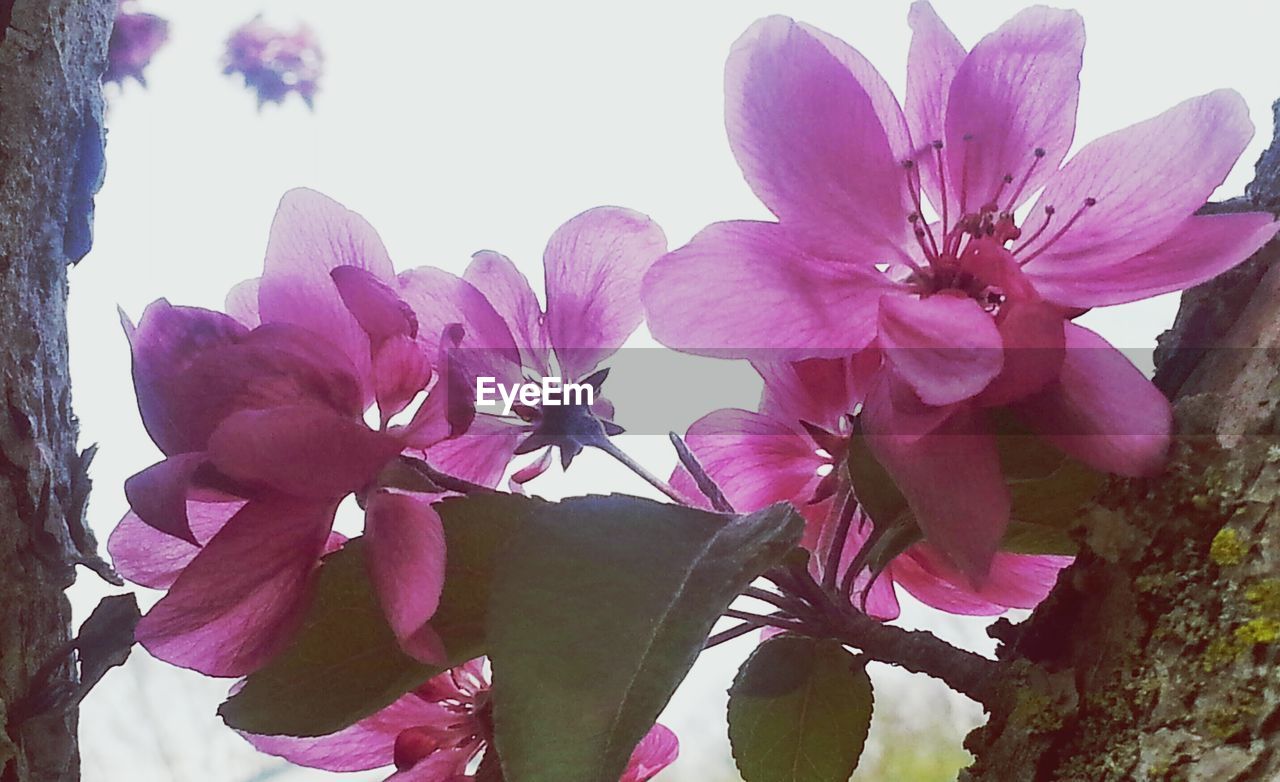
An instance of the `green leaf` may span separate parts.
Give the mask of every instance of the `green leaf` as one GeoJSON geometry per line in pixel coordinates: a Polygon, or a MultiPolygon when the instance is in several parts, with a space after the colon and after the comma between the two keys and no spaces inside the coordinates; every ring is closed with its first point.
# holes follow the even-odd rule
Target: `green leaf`
{"type": "MultiPolygon", "coordinates": [[[[295,641],[265,668],[249,676],[243,688],[222,705],[218,712],[232,728],[267,735],[317,736],[335,732],[381,709],[444,669],[419,663],[402,652],[383,615],[369,581],[363,559],[363,540],[357,537],[323,561],[315,600],[295,641]]],[[[443,522],[447,547],[445,583],[438,610],[431,623],[445,645],[449,665],[456,665],[484,654],[484,624],[495,553],[520,523],[507,507],[484,502],[480,496],[445,500],[436,506],[443,522]]]]}
{"type": "Polygon", "coordinates": [[[1050,554],[1073,556],[1078,553],[1078,545],[1065,530],[1057,528],[1012,520],[1001,542],[1001,550],[1011,553],[1046,555],[1050,554]]]}
{"type": "Polygon", "coordinates": [[[851,436],[846,461],[854,493],[863,509],[876,525],[889,525],[908,512],[908,502],[898,489],[892,477],[872,453],[862,432],[860,415],[854,422],[854,430],[851,436]]]}
{"type": "Polygon", "coordinates": [[[379,607],[366,574],[362,539],[356,538],[323,560],[315,600],[295,641],[266,667],[248,677],[243,687],[220,706],[218,713],[232,729],[270,735],[317,736],[337,731],[382,708],[434,675],[439,670],[419,663],[402,652],[379,607]]]}
{"type": "Polygon", "coordinates": [[[495,741],[507,778],[513,782],[617,782],[637,742],[645,735],[696,658],[715,620],[752,580],[783,557],[799,539],[803,522],[791,507],[780,504],[751,515],[732,517],[631,497],[592,497],[554,504],[515,497],[502,498],[525,522],[500,554],[490,605],[489,652],[494,674],[495,741]]]}
{"type": "Polygon", "coordinates": [[[856,768],[866,740],[873,711],[872,685],[863,666],[837,642],[783,634],[762,643],[740,669],[729,692],[729,734],[737,766],[745,782],[847,782],[856,768]]]}

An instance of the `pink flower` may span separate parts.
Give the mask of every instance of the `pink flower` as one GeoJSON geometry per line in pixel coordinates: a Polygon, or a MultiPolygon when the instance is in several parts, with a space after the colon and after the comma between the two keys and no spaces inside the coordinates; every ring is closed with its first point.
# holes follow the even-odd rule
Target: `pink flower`
{"type": "Polygon", "coordinates": [[[982,577],[1008,520],[1008,501],[986,420],[986,408],[1013,404],[1021,420],[1071,455],[1098,468],[1129,475],[1149,474],[1163,466],[1171,429],[1169,405],[1140,372],[1100,337],[1070,320],[1089,308],[1133,301],[1198,284],[1241,262],[1277,233],[1270,213],[1195,214],[1229,171],[1253,133],[1244,102],[1234,91],[1219,91],[1193,98],[1150,120],[1095,140],[1062,165],[1073,138],[1084,32],[1077,13],[1037,7],[1025,10],[966,52],[926,2],[917,2],[909,12],[913,31],[904,108],[863,55],[827,33],[779,16],[759,21],[735,44],[725,71],[729,140],[749,184],[779,220],[715,223],[653,266],[642,291],[652,330],[661,342],[681,350],[709,355],[776,360],[846,356],[872,345],[880,364],[866,402],[867,429],[877,454],[895,476],[929,538],[976,580],[982,577]]]}
{"type": "Polygon", "coordinates": [[[369,572],[390,624],[408,652],[428,661],[439,655],[438,641],[426,623],[434,612],[443,580],[443,533],[429,496],[379,489],[378,476],[407,449],[427,447],[451,433],[432,366],[444,325],[418,316],[395,291],[397,280],[380,238],[362,218],[316,192],[296,190],[285,195],[272,227],[263,276],[233,289],[226,313],[154,302],[135,328],[125,321],[133,352],[134,378],[143,424],[166,458],[129,479],[124,487],[132,509],[113,533],[108,546],[121,573],[141,584],[169,590],[138,625],[137,638],[156,657],[212,675],[239,676],[258,668],[285,645],[307,607],[320,557],[340,543],[330,533],[338,503],[353,492],[364,498],[369,572]],[[431,390],[406,425],[389,423],[430,385],[431,390]],[[381,424],[371,429],[363,415],[374,404],[381,424]]]}
{"type": "MultiPolygon", "coordinates": [[[[517,406],[515,418],[480,411],[465,436],[439,444],[426,453],[429,460],[448,472],[489,485],[497,485],[513,456],[541,451],[538,458],[512,475],[513,489],[542,473],[551,463],[553,449],[558,447],[564,468],[592,440],[621,432],[611,421],[614,407],[598,393],[608,371],[597,368],[618,350],[644,319],[639,299],[640,281],[653,262],[667,250],[662,230],[646,216],[618,207],[597,207],[576,216],[558,228],[549,241],[544,256],[545,309],[525,277],[507,257],[491,251],[476,253],[461,282],[454,279],[448,284],[479,292],[500,322],[493,330],[507,335],[505,339],[489,338],[489,342],[516,345],[516,351],[454,351],[459,361],[484,364],[461,372],[472,390],[475,376],[487,374],[508,387],[550,376],[595,387],[595,406],[517,406]]],[[[410,275],[405,295],[411,300],[439,298],[440,275],[410,275]]]]}
{"type": "Polygon", "coordinates": [[[137,10],[137,3],[127,0],[122,0],[117,5],[117,12],[108,46],[107,64],[102,78],[104,82],[122,84],[129,77],[145,85],[144,70],[154,55],[168,39],[168,21],[158,16],[137,10]]]}
{"type": "Polygon", "coordinates": [[[303,24],[290,34],[269,25],[259,16],[236,29],[227,40],[224,58],[224,74],[242,74],[246,85],[258,94],[259,107],[268,102],[281,103],[292,92],[296,92],[308,106],[312,105],[322,71],[323,55],[312,31],[303,24]]]}
{"type": "MultiPolygon", "coordinates": [[[[334,771],[359,771],[394,765],[396,769],[387,782],[463,782],[474,778],[466,771],[486,750],[492,734],[492,721],[489,678],[485,658],[478,658],[441,674],[379,712],[333,735],[313,738],[243,734],[257,749],[303,766],[334,771]]],[[[678,738],[663,725],[655,725],[636,747],[620,782],[646,782],[675,760],[678,753],[678,738]]]]}
{"type": "MultiPolygon", "coordinates": [[[[842,501],[836,482],[851,434],[849,411],[861,400],[856,373],[848,360],[811,359],[796,363],[755,364],[766,384],[758,412],[730,408],[713,412],[690,425],[685,441],[738,512],[753,512],[780,501],[791,502],[807,521],[802,546],[811,551],[815,576],[820,579],[836,531],[831,523],[832,505],[842,501]]],[[[854,601],[875,618],[894,619],[900,613],[894,585],[901,587],[925,604],[954,614],[995,615],[1012,608],[1032,608],[1050,592],[1059,570],[1069,564],[1071,557],[995,553],[988,578],[978,588],[934,545],[922,541],[897,557],[874,581],[859,573],[854,601]]],[[[837,575],[842,578],[868,538],[872,524],[862,516],[850,528],[837,575]]],[[[700,496],[687,472],[677,468],[671,482],[692,499],[700,496]]]]}

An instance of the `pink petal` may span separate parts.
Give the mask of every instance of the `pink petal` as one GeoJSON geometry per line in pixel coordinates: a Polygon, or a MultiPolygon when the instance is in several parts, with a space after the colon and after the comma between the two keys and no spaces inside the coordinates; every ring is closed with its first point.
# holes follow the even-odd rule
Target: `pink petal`
{"type": "Polygon", "coordinates": [[[948,559],[928,543],[921,543],[897,558],[891,566],[894,580],[922,602],[940,610],[955,614],[987,616],[998,615],[1012,608],[1032,609],[1049,593],[1056,582],[1058,572],[1072,561],[1072,557],[1056,556],[1037,556],[997,553],[993,558],[988,577],[978,590],[969,585],[968,580],[948,559]]]}
{"type": "Polygon", "coordinates": [[[752,189],[770,210],[814,247],[833,256],[869,264],[902,258],[902,247],[910,238],[906,216],[915,208],[909,205],[904,171],[895,156],[870,91],[838,56],[812,32],[787,17],[773,16],[757,22],[735,43],[726,66],[726,123],[732,149],[752,189]]]}
{"type": "Polygon", "coordinates": [[[690,243],[659,260],[646,276],[642,293],[651,332],[659,342],[685,352],[729,358],[751,358],[768,361],[795,360],[812,357],[841,358],[865,347],[874,335],[874,303],[896,285],[873,267],[822,260],[802,249],[783,226],[773,223],[739,221],[713,224],[696,235],[690,243]]]}
{"type": "Polygon", "coordinates": [[[549,373],[549,345],[545,332],[542,308],[527,279],[506,256],[491,251],[482,251],[474,255],[462,278],[479,290],[506,322],[520,350],[523,364],[545,375],[549,373]]]}
{"type": "Polygon", "coordinates": [[[948,418],[933,431],[920,437],[902,433],[905,427],[889,400],[885,381],[875,384],[863,410],[869,446],[903,493],[926,538],[954,562],[976,585],[983,581],[1009,521],[1010,499],[1002,474],[994,437],[986,431],[980,418],[967,407],[956,407],[948,418]]]}
{"type": "Polygon", "coordinates": [[[402,449],[397,438],[367,429],[363,422],[350,419],[318,406],[294,405],[261,410],[242,411],[227,418],[210,439],[209,458],[218,470],[234,480],[250,485],[266,486],[293,496],[312,498],[339,498],[364,487],[402,449]]]}
{"type": "Polygon", "coordinates": [[[1000,406],[1028,396],[1039,391],[1058,378],[1065,352],[1065,322],[1063,310],[1045,302],[1008,300],[1002,307],[997,323],[1003,346],[1003,366],[1001,372],[980,395],[978,401],[985,406],[1000,406]]]}
{"type": "Polygon", "coordinates": [[[923,402],[930,405],[946,405],[971,398],[981,392],[1000,372],[1003,365],[1003,355],[1001,335],[992,317],[970,298],[942,294],[921,298],[910,296],[884,296],[879,303],[877,343],[898,376],[913,388],[923,402]]]}
{"type": "Polygon", "coordinates": [[[142,521],[161,533],[192,543],[196,542],[187,515],[187,497],[195,473],[206,461],[206,453],[191,453],[173,456],[136,473],[125,481],[124,490],[130,506],[142,521]]]}
{"type": "Polygon", "coordinates": [[[259,312],[258,294],[260,282],[260,278],[253,278],[237,284],[229,291],[225,300],[225,309],[227,314],[246,326],[253,328],[261,324],[259,312]]]}
{"type": "Polygon", "coordinates": [[[234,344],[248,333],[247,328],[227,315],[197,308],[172,306],[162,298],[148,306],[138,324],[131,332],[126,324],[132,351],[134,385],[143,422],[154,443],[167,455],[203,450],[214,423],[207,421],[192,421],[191,402],[186,384],[186,367],[197,357],[211,350],[234,344]]]}
{"type": "Polygon", "coordinates": [[[478,751],[478,747],[468,746],[461,749],[438,750],[407,769],[398,771],[387,778],[384,782],[472,782],[475,778],[465,774],[466,767],[478,751]]]}
{"type": "Polygon", "coordinates": [[[549,447],[542,450],[541,454],[531,463],[513,473],[509,481],[509,487],[513,493],[523,493],[523,485],[544,473],[550,466],[552,462],[554,449],[549,447]]]}
{"type": "Polygon", "coordinates": [[[616,207],[597,207],[571,219],[554,232],[543,254],[547,300],[546,327],[565,379],[583,379],[599,362],[616,351],[643,320],[640,290],[642,279],[655,260],[666,252],[666,237],[656,223],[640,213],[616,207]]]}
{"type": "Polygon", "coordinates": [[[437,705],[429,703],[412,692],[402,696],[389,706],[341,731],[325,736],[310,738],[240,734],[258,750],[287,760],[301,766],[339,772],[368,770],[392,765],[395,739],[401,731],[409,728],[455,719],[454,715],[437,705]]]}
{"type": "MultiPolygon", "coordinates": [[[[942,211],[936,153],[930,145],[945,138],[944,122],[946,105],[952,81],[967,52],[952,32],[938,16],[930,3],[921,0],[912,4],[907,18],[913,32],[908,58],[905,112],[915,146],[914,155],[925,191],[937,210],[942,211]]],[[[956,194],[950,193],[948,210],[958,209],[956,194]]]]}
{"type": "Polygon", "coordinates": [[[998,198],[1000,207],[1010,211],[1039,188],[1057,168],[1067,154],[1074,135],[1080,72],[1085,35],[1082,21],[1078,13],[1034,6],[1021,12],[978,43],[959,66],[950,87],[945,116],[945,147],[949,192],[956,194],[966,211],[975,211],[998,198]],[[1045,156],[1037,161],[1035,149],[1044,149],[1045,156]],[[1006,175],[1012,177],[1012,183],[1002,186],[1006,175]],[[1030,178],[1021,186],[1030,170],[1030,178]]]}
{"type": "Polygon", "coordinates": [[[1164,467],[1170,443],[1173,414],[1168,401],[1128,358],[1095,333],[1070,322],[1066,332],[1066,353],[1059,380],[1039,394],[1016,405],[1019,416],[1031,429],[1070,455],[1097,469],[1127,476],[1147,476],[1159,473],[1164,467]]]}
{"type": "Polygon", "coordinates": [[[375,346],[394,336],[416,337],[418,326],[416,315],[410,306],[402,301],[391,287],[366,270],[352,266],[340,266],[330,270],[330,276],[344,304],[375,346]]]}
{"type": "Polygon", "coordinates": [[[1057,264],[1033,262],[1027,266],[1035,273],[1035,286],[1048,299],[1070,306],[1091,307],[1124,303],[1191,287],[1221,274],[1249,257],[1274,236],[1280,225],[1270,213],[1249,212],[1245,213],[1193,216],[1181,222],[1164,242],[1138,255],[1095,268],[1087,257],[1057,264]],[[1088,264],[1088,274],[1077,269],[1088,264]]]}
{"type": "MultiPolygon", "coordinates": [[[[411,639],[427,623],[437,608],[444,579],[445,543],[441,521],[429,502],[409,495],[378,491],[373,494],[366,507],[365,522],[366,559],[371,581],[390,625],[399,639],[411,639]]],[[[440,663],[441,659],[423,661],[440,663]]]]}
{"type": "MultiPolygon", "coordinates": [[[[328,339],[345,352],[362,380],[368,377],[370,358],[366,334],[344,303],[330,275],[331,270],[341,266],[355,266],[386,282],[393,280],[394,270],[385,248],[373,227],[359,215],[320,193],[305,189],[296,189],[284,194],[272,224],[259,291],[259,309],[263,323],[283,322],[296,324],[328,339]]],[[[372,389],[365,385],[365,399],[372,398],[372,389]]]]}
{"type": "Polygon", "coordinates": [[[429,448],[425,453],[427,461],[444,473],[469,480],[486,486],[497,487],[514,455],[514,449],[524,436],[522,429],[515,424],[487,415],[479,415],[465,435],[456,438],[443,441],[429,448]]]}
{"type": "Polygon", "coordinates": [[[1055,276],[1062,282],[1085,279],[1164,241],[1198,209],[1224,180],[1254,133],[1244,99],[1232,90],[1219,90],[1184,102],[1151,119],[1097,139],[1080,150],[1046,186],[1029,218],[1041,222],[1045,205],[1057,210],[1042,238],[1018,254],[1039,290],[1039,275],[1055,276]],[[1060,239],[1050,241],[1082,207],[1084,211],[1060,239]],[[1042,253],[1032,261],[1025,260],[1041,249],[1042,253]],[[1093,206],[1084,208],[1087,199],[1097,200],[1093,206]]]}
{"type": "Polygon", "coordinates": [[[677,736],[671,730],[660,724],[655,724],[635,748],[619,782],[646,782],[676,760],[679,752],[679,742],[677,736]]]}
{"type": "MultiPolygon", "coordinates": [[[[815,447],[806,436],[778,421],[760,414],[738,409],[716,410],[694,422],[684,439],[704,469],[716,482],[737,511],[750,513],[780,501],[809,499],[819,479],[816,471],[825,461],[814,453],[815,447]]],[[[675,480],[687,495],[693,498],[702,497],[681,469],[675,480]]]]}
{"type": "Polygon", "coordinates": [[[432,377],[432,366],[420,343],[405,335],[397,335],[384,340],[374,353],[373,366],[373,382],[381,419],[384,424],[397,414],[404,410],[429,383],[432,377]]]}
{"type": "Polygon", "coordinates": [[[835,432],[843,416],[852,412],[860,399],[856,396],[851,382],[849,361],[844,359],[808,359],[800,362],[755,362],[753,366],[764,380],[764,389],[759,409],[761,413],[789,423],[805,421],[835,432]]]}
{"type": "MultiPolygon", "coordinates": [[[[116,571],[131,582],[153,589],[167,589],[191,560],[200,552],[201,547],[156,530],[131,511],[125,515],[111,533],[107,542],[107,548],[116,571]]],[[[186,515],[196,542],[202,545],[212,538],[245,503],[241,501],[215,502],[193,502],[187,503],[186,515]]]]}
{"type": "Polygon", "coordinates": [[[277,501],[247,503],[192,559],[166,594],[143,618],[135,631],[138,641],[156,658],[212,676],[241,676],[258,669],[287,644],[307,608],[319,558],[333,520],[334,504],[277,501]]]}

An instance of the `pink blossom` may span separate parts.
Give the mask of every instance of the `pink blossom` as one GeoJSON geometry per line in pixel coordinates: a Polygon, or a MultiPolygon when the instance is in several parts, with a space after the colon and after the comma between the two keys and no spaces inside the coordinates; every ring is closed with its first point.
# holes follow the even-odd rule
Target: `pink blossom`
{"type": "MultiPolygon", "coordinates": [[[[460,359],[484,359],[484,371],[474,368],[462,372],[467,381],[485,372],[507,386],[550,376],[591,384],[596,391],[594,406],[518,407],[514,418],[479,412],[466,436],[441,443],[427,452],[428,459],[447,471],[489,485],[497,485],[514,455],[540,452],[534,461],[513,473],[513,489],[542,473],[551,463],[553,449],[558,448],[564,468],[592,440],[622,431],[612,422],[613,406],[598,393],[608,371],[598,367],[618,350],[644,319],[639,297],[641,279],[652,263],[667,250],[662,230],[646,216],[618,207],[597,207],[570,219],[553,233],[543,256],[546,307],[540,303],[528,280],[507,257],[491,251],[476,253],[461,280],[449,284],[478,292],[501,321],[498,330],[510,336],[500,342],[517,346],[515,353],[456,351],[460,359]]],[[[440,275],[410,274],[405,295],[411,301],[439,298],[440,275]]]]}
{"type": "MultiPolygon", "coordinates": [[[[360,771],[395,765],[396,770],[387,782],[463,782],[475,778],[466,772],[490,745],[492,722],[489,676],[485,659],[478,658],[434,677],[421,687],[405,695],[381,711],[337,733],[317,738],[302,738],[241,734],[261,751],[284,758],[298,765],[334,771],[360,771]]],[[[668,729],[657,723],[635,749],[619,782],[646,782],[675,760],[678,753],[678,738],[668,729]]]]}
{"type": "Polygon", "coordinates": [[[102,78],[104,82],[122,84],[129,77],[145,85],[144,70],[155,54],[168,40],[168,21],[159,16],[137,10],[138,4],[129,0],[121,0],[117,5],[117,12],[108,45],[107,64],[102,78]]]}
{"type": "Polygon", "coordinates": [[[371,578],[390,624],[408,652],[428,661],[439,656],[438,641],[426,623],[435,610],[443,579],[444,540],[430,496],[379,488],[378,476],[407,449],[426,447],[451,434],[432,364],[444,326],[410,308],[396,291],[397,279],[379,237],[362,218],[316,192],[295,189],[284,196],[272,227],[263,276],[236,287],[228,298],[228,314],[158,301],[149,306],[137,326],[125,322],[132,348],[135,385],[144,426],[166,458],[129,479],[124,488],[132,509],[113,533],[108,546],[120,572],[139,583],[169,590],[138,625],[137,638],[156,657],[212,675],[241,675],[259,667],[284,646],[306,609],[320,557],[337,544],[330,532],[338,503],[353,492],[364,498],[366,547],[371,578]],[[405,425],[390,422],[430,385],[431,391],[405,425]],[[379,426],[365,423],[365,409],[377,405],[379,426]]]}
{"type": "Polygon", "coordinates": [[[312,31],[303,24],[291,34],[268,24],[259,16],[236,29],[227,40],[224,58],[224,74],[241,74],[246,85],[257,93],[259,106],[269,102],[280,104],[292,92],[296,92],[308,106],[312,105],[322,71],[323,55],[312,31]]]}
{"type": "MultiPolygon", "coordinates": [[[[716,410],[689,426],[686,442],[738,512],[752,512],[784,500],[796,505],[807,522],[802,545],[813,553],[812,567],[819,580],[836,532],[832,523],[832,505],[842,501],[837,482],[852,432],[849,413],[861,400],[858,371],[850,360],[809,359],[798,363],[756,364],[765,384],[759,412],[732,409],[716,410]]],[[[855,603],[878,619],[894,619],[900,611],[894,585],[901,587],[923,603],[953,614],[996,615],[1012,608],[1032,608],[1049,593],[1060,569],[1070,563],[1070,557],[995,553],[988,578],[977,588],[935,545],[921,541],[893,560],[874,582],[864,573],[856,577],[855,603]]],[[[871,533],[871,523],[859,513],[843,543],[838,575],[842,579],[871,533]]],[[[700,496],[688,473],[678,468],[672,478],[673,484],[692,499],[700,496]]]]}
{"type": "Polygon", "coordinates": [[[754,24],[734,46],[726,70],[727,124],[731,146],[749,184],[778,220],[714,223],[652,267],[642,290],[652,333],[667,346],[704,355],[777,360],[846,356],[870,346],[879,364],[865,405],[872,446],[899,483],[927,535],[975,579],[981,579],[1008,520],[1008,502],[987,420],[988,407],[1011,405],[1024,423],[1089,465],[1127,475],[1150,474],[1163,466],[1172,421],[1168,403],[1127,358],[1071,319],[1092,307],[1134,301],[1200,283],[1243,261],[1277,232],[1270,213],[1196,214],[1238,158],[1253,133],[1241,96],[1226,89],[1190,99],[1163,114],[1085,145],[1063,166],[1074,135],[1084,30],[1078,14],[1041,7],[1024,10],[967,52],[925,1],[911,7],[912,39],[904,106],[862,54],[824,32],[779,16],[754,24]]]}

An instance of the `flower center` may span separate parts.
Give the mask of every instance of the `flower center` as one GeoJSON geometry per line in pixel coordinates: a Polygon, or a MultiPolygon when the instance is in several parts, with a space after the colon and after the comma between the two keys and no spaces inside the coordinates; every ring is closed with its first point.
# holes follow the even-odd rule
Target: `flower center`
{"type": "Polygon", "coordinates": [[[1036,147],[1021,174],[1007,173],[1002,177],[995,193],[975,206],[968,182],[969,143],[963,145],[958,204],[961,213],[953,220],[950,212],[943,141],[935,140],[913,159],[904,160],[902,164],[914,209],[907,215],[923,257],[924,264],[913,264],[913,274],[909,282],[923,297],[944,291],[955,291],[973,298],[989,310],[995,311],[1009,294],[1007,279],[1013,272],[1008,266],[1023,267],[1060,240],[1097,201],[1095,197],[1086,197],[1064,221],[1055,205],[1045,205],[1042,219],[1025,240],[1023,227],[1018,224],[1013,212],[1046,154],[1046,149],[1036,147]],[[930,224],[924,214],[919,160],[926,160],[935,168],[940,197],[940,221],[930,224]]]}

